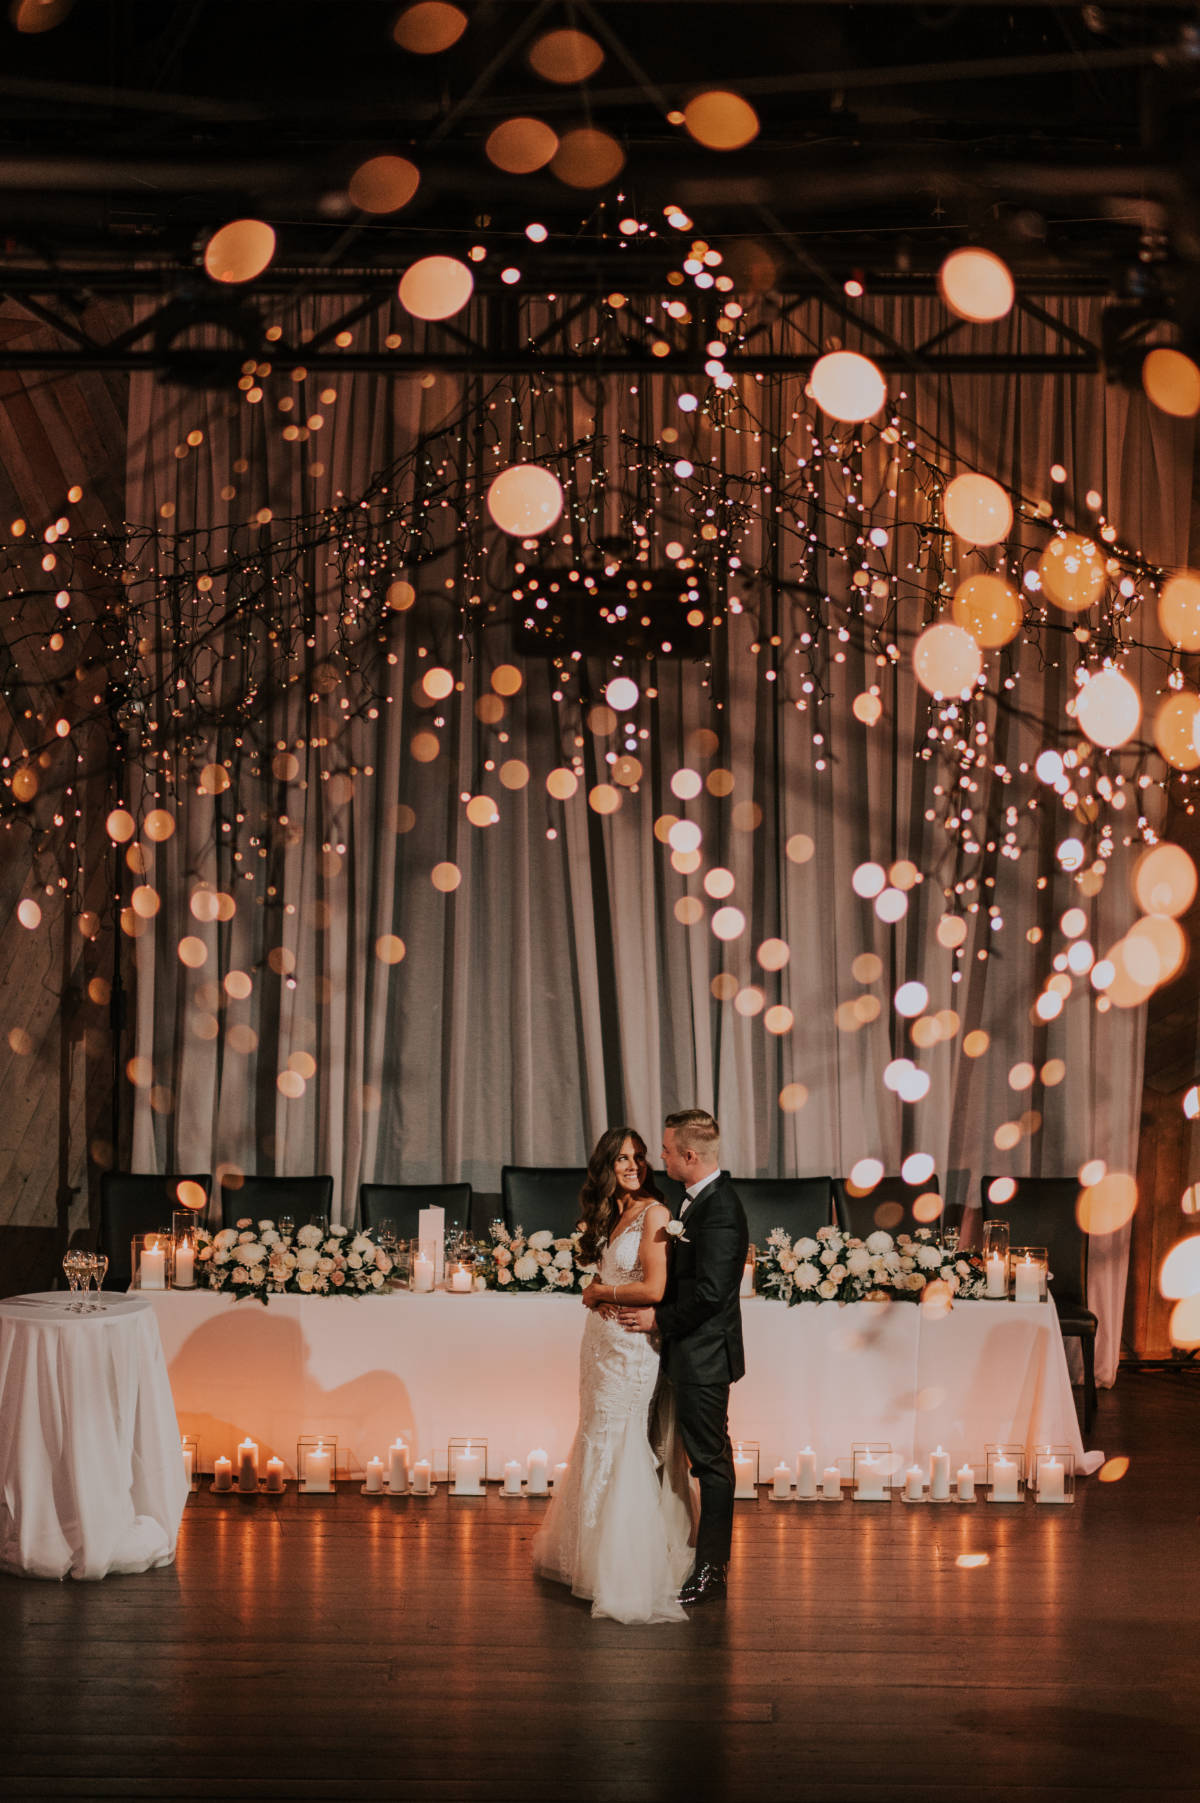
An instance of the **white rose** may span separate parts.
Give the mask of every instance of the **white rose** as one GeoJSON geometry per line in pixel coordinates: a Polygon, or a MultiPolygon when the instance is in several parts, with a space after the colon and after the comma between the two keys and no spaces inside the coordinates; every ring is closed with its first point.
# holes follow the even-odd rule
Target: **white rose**
{"type": "Polygon", "coordinates": [[[259,1263],[267,1257],[267,1250],[262,1244],[256,1241],[238,1243],[235,1256],[239,1263],[246,1265],[254,1265],[259,1263]]]}
{"type": "Polygon", "coordinates": [[[500,1267],[497,1272],[497,1285],[504,1286],[511,1284],[512,1280],[512,1273],[507,1267],[500,1267]]]}
{"type": "Polygon", "coordinates": [[[237,1237],[238,1243],[249,1243],[255,1241],[257,1237],[255,1232],[249,1230],[245,1230],[238,1233],[237,1237]]]}
{"type": "Polygon", "coordinates": [[[535,1251],[545,1250],[552,1246],[554,1239],[553,1233],[548,1230],[539,1230],[528,1237],[528,1246],[535,1251]]]}
{"type": "Polygon", "coordinates": [[[871,1266],[871,1257],[864,1246],[851,1251],[847,1258],[847,1270],[851,1275],[860,1276],[867,1274],[871,1266]]]}
{"type": "Polygon", "coordinates": [[[553,1242],[554,1249],[559,1252],[570,1249],[572,1243],[570,1237],[558,1237],[553,1242]]]}
{"type": "Polygon", "coordinates": [[[232,1282],[244,1284],[249,1281],[249,1272],[242,1266],[236,1266],[232,1272],[231,1277],[232,1282]]]}
{"type": "Polygon", "coordinates": [[[361,1233],[356,1235],[351,1243],[351,1251],[363,1258],[375,1250],[374,1243],[367,1235],[361,1233]]]}
{"type": "Polygon", "coordinates": [[[311,1268],[302,1268],[299,1273],[296,1280],[299,1289],[306,1293],[311,1292],[314,1286],[315,1278],[311,1268]]]}
{"type": "Polygon", "coordinates": [[[378,1269],[370,1273],[370,1280],[372,1287],[378,1289],[382,1287],[384,1282],[384,1273],[378,1269]]]}
{"type": "Polygon", "coordinates": [[[828,1281],[838,1284],[843,1281],[847,1274],[847,1267],[840,1262],[829,1269],[827,1275],[828,1281]]]}
{"type": "Polygon", "coordinates": [[[868,1251],[877,1255],[886,1254],[892,1250],[895,1242],[890,1234],[882,1230],[876,1230],[868,1236],[865,1243],[868,1251]]]}
{"type": "Polygon", "coordinates": [[[495,1250],[494,1257],[495,1262],[499,1267],[504,1267],[510,1264],[512,1260],[512,1254],[510,1250],[507,1246],[501,1245],[495,1250]]]}
{"type": "Polygon", "coordinates": [[[268,1227],[260,1233],[260,1237],[263,1244],[267,1246],[273,1246],[281,1243],[281,1235],[272,1227],[268,1227]]]}
{"type": "Polygon", "coordinates": [[[570,1287],[573,1281],[573,1276],[571,1270],[564,1268],[559,1268],[556,1273],[554,1280],[558,1287],[570,1287]]]}
{"type": "Polygon", "coordinates": [[[820,1255],[820,1262],[827,1267],[834,1265],[838,1259],[839,1253],[831,1247],[827,1246],[822,1251],[820,1255]]]}
{"type": "Polygon", "coordinates": [[[796,1241],[793,1249],[801,1258],[810,1259],[816,1256],[820,1248],[818,1241],[810,1237],[805,1237],[796,1241]]]}
{"type": "Polygon", "coordinates": [[[573,1253],[568,1245],[555,1253],[553,1261],[554,1265],[560,1269],[569,1270],[573,1267],[573,1253]]]}
{"type": "Polygon", "coordinates": [[[385,1276],[393,1270],[393,1262],[389,1255],[380,1248],[375,1252],[374,1263],[377,1271],[385,1276]]]}
{"type": "Polygon", "coordinates": [[[836,1295],[837,1285],[827,1278],[818,1285],[818,1291],[822,1298],[827,1299],[831,1299],[836,1295]]]}
{"type": "Polygon", "coordinates": [[[296,1255],[296,1262],[302,1272],[312,1273],[317,1267],[319,1255],[315,1248],[311,1246],[304,1246],[296,1255]]]}
{"type": "Polygon", "coordinates": [[[820,1279],[819,1268],[810,1262],[805,1262],[797,1266],[794,1273],[793,1280],[795,1287],[802,1290],[809,1290],[816,1286],[820,1279]]]}
{"type": "Polygon", "coordinates": [[[362,1257],[356,1251],[351,1251],[347,1256],[346,1263],[350,1268],[356,1270],[362,1267],[363,1261],[362,1257]]]}
{"type": "Polygon", "coordinates": [[[335,1260],[328,1256],[319,1256],[315,1268],[323,1276],[328,1276],[334,1269],[335,1260]]]}
{"type": "Polygon", "coordinates": [[[834,1236],[838,1230],[831,1225],[823,1225],[816,1230],[816,1235],[817,1239],[822,1241],[827,1240],[834,1236]]]}
{"type": "Polygon", "coordinates": [[[544,1267],[551,1264],[552,1255],[548,1249],[540,1248],[534,1254],[539,1265],[544,1267]]]}
{"type": "Polygon", "coordinates": [[[325,1239],[322,1249],[325,1254],[329,1256],[335,1255],[339,1250],[339,1243],[337,1239],[331,1235],[325,1239]]]}
{"type": "Polygon", "coordinates": [[[528,1254],[524,1254],[515,1261],[513,1272],[517,1280],[523,1282],[533,1281],[539,1274],[540,1268],[537,1258],[528,1254]]]}
{"type": "Polygon", "coordinates": [[[301,1227],[296,1234],[296,1242],[301,1246],[307,1248],[318,1246],[323,1238],[321,1230],[315,1225],[308,1223],[301,1227]]]}
{"type": "Polygon", "coordinates": [[[797,1267],[798,1261],[794,1253],[789,1251],[780,1251],[778,1255],[778,1262],[781,1270],[785,1272],[794,1272],[797,1267]]]}

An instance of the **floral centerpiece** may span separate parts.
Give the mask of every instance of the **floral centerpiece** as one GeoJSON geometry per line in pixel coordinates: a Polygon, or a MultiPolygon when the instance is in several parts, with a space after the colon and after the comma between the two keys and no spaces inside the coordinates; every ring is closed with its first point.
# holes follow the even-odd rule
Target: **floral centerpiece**
{"type": "Polygon", "coordinates": [[[931,1284],[940,1284],[950,1300],[975,1298],[985,1293],[985,1275],[981,1261],[975,1253],[945,1251],[930,1228],[894,1237],[880,1229],[860,1239],[832,1226],[823,1226],[813,1235],[793,1239],[783,1228],[773,1229],[757,1255],[755,1279],[757,1293],[794,1305],[805,1301],[918,1300],[931,1284]]]}
{"type": "Polygon", "coordinates": [[[321,1294],[358,1296],[385,1289],[392,1270],[392,1260],[367,1232],[353,1232],[342,1224],[332,1224],[326,1229],[310,1224],[286,1235],[272,1221],[244,1219],[215,1233],[197,1229],[197,1282],[214,1290],[228,1290],[237,1298],[250,1296],[265,1302],[271,1294],[321,1294]]]}
{"type": "Polygon", "coordinates": [[[492,1226],[491,1245],[486,1248],[476,1270],[482,1273],[487,1289],[566,1294],[580,1293],[595,1274],[596,1265],[581,1263],[579,1255],[580,1230],[568,1236],[557,1237],[548,1229],[527,1234],[519,1225],[511,1232],[503,1226],[492,1226]]]}

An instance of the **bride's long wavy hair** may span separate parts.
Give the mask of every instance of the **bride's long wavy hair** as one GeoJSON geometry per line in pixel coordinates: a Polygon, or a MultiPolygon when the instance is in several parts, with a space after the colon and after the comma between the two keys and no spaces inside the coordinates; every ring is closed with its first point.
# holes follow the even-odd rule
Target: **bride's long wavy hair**
{"type": "Polygon", "coordinates": [[[649,1173],[645,1141],[631,1126],[619,1126],[605,1130],[589,1158],[587,1176],[579,1194],[583,1229],[580,1242],[580,1255],[586,1264],[596,1261],[621,1212],[615,1164],[626,1139],[631,1139],[638,1162],[639,1196],[661,1200],[661,1195],[649,1173]]]}

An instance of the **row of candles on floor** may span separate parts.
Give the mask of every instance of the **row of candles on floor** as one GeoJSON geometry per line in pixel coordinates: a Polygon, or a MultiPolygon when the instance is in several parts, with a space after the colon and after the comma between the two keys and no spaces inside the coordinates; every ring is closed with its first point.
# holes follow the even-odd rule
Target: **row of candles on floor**
{"type": "MultiPolygon", "coordinates": [[[[433,1463],[427,1458],[412,1460],[408,1445],[400,1437],[388,1448],[386,1460],[377,1455],[367,1461],[362,1489],[366,1495],[431,1496],[436,1490],[433,1463]]],[[[248,1437],[237,1446],[236,1459],[223,1455],[214,1460],[213,1491],[256,1495],[261,1488],[270,1494],[281,1494],[285,1489],[286,1469],[278,1455],[268,1458],[261,1482],[258,1444],[248,1437]]],[[[564,1479],[569,1465],[562,1461],[552,1467],[545,1449],[531,1449],[524,1467],[515,1458],[505,1463],[500,1489],[504,1496],[545,1496],[564,1479]]],[[[484,1495],[487,1476],[487,1449],[485,1441],[452,1442],[446,1466],[453,1495],[484,1495]]],[[[337,1475],[335,1441],[302,1441],[298,1448],[296,1470],[302,1493],[332,1493],[337,1475]]],[[[181,1441],[185,1477],[190,1488],[198,1476],[196,1443],[186,1437],[181,1441]]]]}
{"type": "MultiPolygon", "coordinates": [[[[914,1463],[905,1469],[901,1485],[894,1482],[898,1466],[889,1446],[856,1446],[851,1461],[849,1492],[856,1501],[888,1501],[896,1487],[905,1502],[975,1501],[977,1489],[984,1489],[990,1502],[1021,1502],[1026,1484],[1025,1448],[1017,1446],[988,1447],[983,1471],[967,1461],[957,1468],[951,1488],[951,1456],[939,1444],[925,1466],[914,1463]]],[[[794,1468],[781,1459],[772,1473],[770,1496],[775,1501],[841,1501],[847,1476],[839,1462],[822,1467],[819,1475],[815,1451],[808,1446],[797,1453],[794,1468]]],[[[1074,1459],[1070,1449],[1049,1447],[1035,1452],[1029,1485],[1039,1503],[1061,1503],[1073,1500],[1074,1459]]],[[[740,1443],[734,1448],[735,1498],[752,1499],[758,1495],[758,1450],[740,1443]]]]}

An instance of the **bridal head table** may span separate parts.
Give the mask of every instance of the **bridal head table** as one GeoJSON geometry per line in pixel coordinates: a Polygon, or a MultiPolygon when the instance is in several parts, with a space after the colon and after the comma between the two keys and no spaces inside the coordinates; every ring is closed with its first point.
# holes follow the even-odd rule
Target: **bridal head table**
{"type": "Polygon", "coordinates": [[[187,1491],[181,1459],[179,1430],[155,1315],[147,1298],[109,1295],[94,1313],[74,1313],[68,1293],[50,1292],[0,1301],[0,1568],[24,1575],[97,1579],[111,1573],[140,1572],[172,1562],[187,1491]]]}
{"type": "MultiPolygon", "coordinates": [[[[157,1315],[181,1429],[198,1437],[205,1469],[247,1437],[294,1469],[298,1439],[309,1434],[337,1438],[339,1465],[357,1472],[399,1436],[443,1474],[451,1439],[487,1441],[488,1476],[500,1478],[506,1461],[542,1447],[552,1463],[567,1458],[576,1422],[579,1347],[585,1316],[577,1297],[399,1292],[356,1299],[277,1294],[266,1304],[198,1290],[154,1292],[149,1299],[157,1315]]],[[[887,1443],[904,1463],[923,1462],[940,1446],[957,1462],[984,1467],[986,1446],[1071,1447],[1080,1473],[1097,1469],[1103,1454],[1084,1452],[1056,1313],[1051,1303],[964,1301],[940,1317],[914,1303],[809,1303],[794,1307],[755,1297],[742,1305],[748,1374],[731,1392],[733,1436],[761,1447],[761,1468],[810,1446],[820,1461],[846,1456],[854,1443],[887,1443]]]]}

